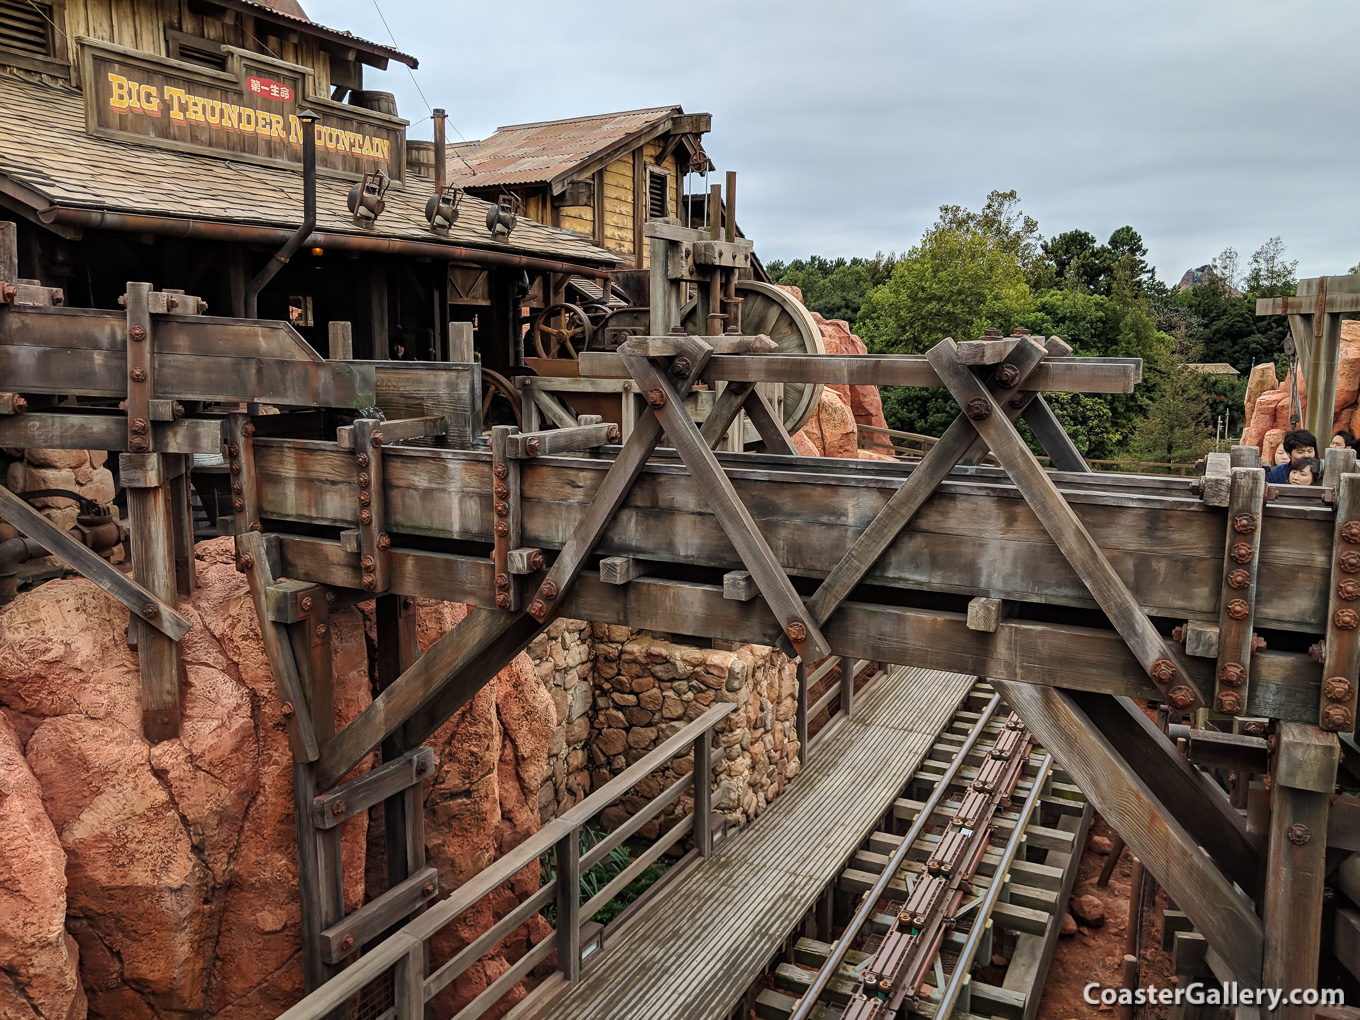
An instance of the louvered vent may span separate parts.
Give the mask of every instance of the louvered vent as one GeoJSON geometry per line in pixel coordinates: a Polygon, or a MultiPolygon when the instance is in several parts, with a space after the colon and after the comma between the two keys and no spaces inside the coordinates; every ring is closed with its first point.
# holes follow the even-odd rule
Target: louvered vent
{"type": "Polygon", "coordinates": [[[668,174],[649,171],[648,176],[648,218],[655,218],[665,217],[669,215],[669,197],[668,193],[669,179],[668,174]]]}
{"type": "Polygon", "coordinates": [[[25,0],[0,0],[0,48],[35,56],[48,57],[53,56],[52,11],[50,5],[30,3],[25,0]]]}

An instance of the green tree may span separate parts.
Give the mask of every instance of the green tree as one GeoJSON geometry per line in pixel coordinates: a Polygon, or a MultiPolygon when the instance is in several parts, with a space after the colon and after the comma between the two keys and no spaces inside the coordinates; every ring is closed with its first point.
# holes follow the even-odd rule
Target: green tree
{"type": "Polygon", "coordinates": [[[1284,258],[1285,247],[1278,235],[1265,242],[1252,256],[1245,286],[1247,292],[1256,297],[1272,297],[1295,294],[1297,285],[1297,260],[1288,260],[1284,258]]]}
{"type": "Polygon", "coordinates": [[[843,319],[853,324],[868,292],[885,281],[890,275],[897,258],[896,254],[879,252],[871,259],[856,257],[851,259],[839,258],[832,260],[816,255],[786,263],[779,261],[770,262],[765,269],[774,283],[798,287],[802,292],[805,306],[828,319],[843,319]]]}
{"type": "Polygon", "coordinates": [[[1029,275],[1043,259],[1042,241],[1037,221],[1022,211],[1017,191],[1012,189],[1005,192],[993,190],[986,197],[982,211],[977,213],[959,205],[943,205],[939,207],[940,215],[937,228],[980,232],[989,237],[998,248],[1014,256],[1024,272],[1029,275]]]}
{"type": "Polygon", "coordinates": [[[1203,374],[1188,367],[1184,358],[1172,352],[1145,363],[1145,377],[1149,383],[1144,412],[1131,431],[1130,451],[1143,459],[1176,463],[1192,463],[1207,451],[1213,439],[1212,423],[1215,406],[1205,391],[1203,374]]]}

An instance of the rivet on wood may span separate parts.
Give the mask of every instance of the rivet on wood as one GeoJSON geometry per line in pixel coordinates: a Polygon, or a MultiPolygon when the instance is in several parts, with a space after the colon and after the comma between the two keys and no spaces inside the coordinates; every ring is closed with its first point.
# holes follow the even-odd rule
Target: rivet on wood
{"type": "Polygon", "coordinates": [[[237,461],[231,461],[229,467],[229,469],[232,474],[239,474],[241,470],[241,464],[237,461]]]}
{"type": "Polygon", "coordinates": [[[317,637],[323,637],[327,632],[327,625],[324,623],[319,623],[314,630],[317,637]]]}
{"type": "Polygon", "coordinates": [[[676,358],[672,364],[671,373],[678,378],[683,378],[689,375],[692,370],[692,361],[687,357],[681,356],[676,358]]]}
{"type": "Polygon", "coordinates": [[[1241,695],[1235,691],[1223,691],[1218,694],[1218,710],[1226,714],[1235,715],[1241,712],[1244,706],[1241,695]]]}
{"type": "Polygon", "coordinates": [[[1353,729],[1353,715],[1350,709],[1343,705],[1332,704],[1324,707],[1321,714],[1321,728],[1330,731],[1349,731],[1353,729]]]}
{"type": "Polygon", "coordinates": [[[1167,683],[1175,679],[1177,672],[1174,662],[1165,658],[1158,658],[1151,666],[1149,670],[1150,676],[1156,681],[1167,683]]]}
{"type": "Polygon", "coordinates": [[[1347,630],[1354,630],[1360,623],[1360,615],[1354,610],[1348,608],[1344,608],[1336,611],[1333,615],[1333,622],[1338,629],[1347,630]]]}
{"type": "Polygon", "coordinates": [[[508,499],[509,494],[509,487],[503,482],[497,482],[493,488],[494,495],[499,499],[503,500],[508,499]]]}
{"type": "Polygon", "coordinates": [[[1339,598],[1348,601],[1353,601],[1360,596],[1360,582],[1353,578],[1342,578],[1338,584],[1337,593],[1339,598]]]}
{"type": "Polygon", "coordinates": [[[238,495],[243,493],[243,487],[239,481],[234,481],[231,486],[231,490],[233,493],[238,495]]]}
{"type": "Polygon", "coordinates": [[[807,630],[805,625],[799,621],[792,621],[786,627],[785,632],[790,641],[797,643],[801,643],[807,639],[807,630]]]}
{"type": "Polygon", "coordinates": [[[534,599],[529,608],[530,614],[536,618],[541,620],[547,611],[547,605],[542,599],[534,599]]]}
{"type": "Polygon", "coordinates": [[[337,593],[333,591],[328,590],[325,595],[325,598],[328,606],[333,607],[337,605],[339,600],[337,593]]]}
{"type": "Polygon", "coordinates": [[[511,607],[511,596],[506,592],[501,592],[495,595],[495,603],[498,609],[509,610],[511,607]]]}
{"type": "Polygon", "coordinates": [[[142,615],[149,619],[153,619],[159,615],[159,607],[154,603],[147,602],[143,607],[142,615]]]}
{"type": "Polygon", "coordinates": [[[655,388],[648,391],[646,395],[646,399],[649,406],[655,409],[660,409],[666,406],[667,400],[667,396],[664,390],[660,388],[655,388]]]}
{"type": "Polygon", "coordinates": [[[496,573],[494,580],[494,584],[497,589],[508,589],[510,586],[510,578],[508,574],[502,573],[496,573]]]}
{"type": "Polygon", "coordinates": [[[228,453],[231,458],[239,457],[240,449],[238,444],[233,443],[228,445],[228,453]]]}
{"type": "Polygon", "coordinates": [[[249,527],[250,530],[258,533],[263,531],[263,524],[258,520],[250,522],[249,527]]]}
{"type": "Polygon", "coordinates": [[[369,525],[372,523],[373,517],[371,510],[365,508],[360,511],[359,517],[362,524],[369,525]]]}
{"type": "Polygon", "coordinates": [[[133,382],[140,383],[147,381],[147,374],[144,368],[136,367],[130,371],[130,377],[133,382]]]}
{"type": "Polygon", "coordinates": [[[1341,536],[1344,541],[1350,544],[1360,544],[1360,521],[1348,521],[1342,527],[1341,532],[1341,536]]]}
{"type": "Polygon", "coordinates": [[[1323,685],[1323,694],[1328,700],[1340,702],[1350,701],[1352,694],[1353,686],[1349,678],[1337,676],[1326,679],[1323,685]]]}
{"type": "Polygon", "coordinates": [[[1251,583],[1251,577],[1248,571],[1239,568],[1232,571],[1228,574],[1227,582],[1230,587],[1237,590],[1242,590],[1248,588],[1251,583]]]}
{"type": "Polygon", "coordinates": [[[493,466],[493,472],[496,478],[501,479],[508,477],[508,467],[502,463],[498,463],[493,466]]]}
{"type": "Polygon", "coordinates": [[[422,892],[425,897],[433,896],[437,888],[434,882],[425,882],[422,887],[422,892]]]}
{"type": "Polygon", "coordinates": [[[361,559],[361,568],[366,572],[372,572],[375,567],[375,558],[371,555],[364,555],[361,559]]]}
{"type": "Polygon", "coordinates": [[[146,453],[149,449],[149,443],[148,439],[142,436],[134,436],[129,441],[129,451],[135,453],[146,453]]]}
{"type": "Polygon", "coordinates": [[[132,326],[129,331],[129,335],[130,339],[136,342],[140,342],[146,340],[147,332],[144,326],[138,324],[132,326]]]}
{"type": "Polygon", "coordinates": [[[529,457],[537,457],[541,450],[541,444],[539,440],[535,438],[530,438],[524,443],[525,454],[529,457]]]}
{"type": "Polygon", "coordinates": [[[379,535],[376,541],[377,548],[381,550],[385,550],[389,548],[391,544],[390,536],[385,533],[379,535]]]}
{"type": "Polygon", "coordinates": [[[242,435],[246,437],[251,437],[255,434],[256,428],[253,424],[247,423],[242,428],[242,435]]]}
{"type": "Polygon", "coordinates": [[[1020,370],[1012,363],[1002,363],[995,372],[994,381],[999,386],[1008,389],[1014,388],[1020,382],[1020,370]]]}
{"type": "Polygon", "coordinates": [[[1311,838],[1311,832],[1307,825],[1300,823],[1293,823],[1287,830],[1287,836],[1289,840],[1297,845],[1303,845],[1309,842],[1311,838]]]}
{"type": "Polygon", "coordinates": [[[385,440],[384,434],[380,431],[373,431],[370,436],[370,441],[373,446],[381,446],[385,440]]]}
{"type": "Polygon", "coordinates": [[[294,717],[295,709],[293,703],[289,701],[284,701],[281,706],[281,713],[285,719],[294,717]]]}
{"type": "Polygon", "coordinates": [[[346,803],[342,800],[336,800],[332,805],[332,814],[336,816],[340,816],[344,814],[346,810],[346,803]]]}
{"type": "Polygon", "coordinates": [[[246,554],[242,554],[238,559],[238,567],[243,571],[251,570],[254,566],[253,556],[246,554]]]}
{"type": "Polygon", "coordinates": [[[360,472],[357,477],[357,483],[361,489],[366,489],[369,485],[371,480],[370,475],[366,472],[360,472]]]}
{"type": "Polygon", "coordinates": [[[614,444],[621,442],[621,430],[618,425],[610,424],[606,430],[606,442],[614,444]]]}
{"type": "Polygon", "coordinates": [[[135,434],[142,435],[146,434],[149,430],[150,426],[147,419],[140,417],[134,417],[129,424],[130,431],[135,434]]]}
{"type": "Polygon", "coordinates": [[[339,941],[339,948],[344,954],[352,951],[355,945],[355,937],[351,934],[347,934],[339,941]]]}
{"type": "Polygon", "coordinates": [[[529,568],[534,571],[540,570],[544,568],[546,564],[545,558],[543,554],[540,550],[536,550],[530,554],[529,561],[529,568]]]}
{"type": "Polygon", "coordinates": [[[414,599],[410,597],[403,597],[401,601],[401,607],[403,610],[410,611],[415,605],[414,599]]]}
{"type": "Polygon", "coordinates": [[[494,526],[494,532],[497,537],[503,538],[509,535],[509,526],[507,522],[503,521],[497,521],[494,526]]]}
{"type": "Polygon", "coordinates": [[[364,590],[372,591],[376,589],[376,576],[370,573],[367,573],[363,575],[361,583],[364,590]]]}
{"type": "Polygon", "coordinates": [[[558,585],[553,580],[545,580],[540,588],[540,593],[543,598],[548,601],[555,600],[558,596],[559,592],[558,585]]]}
{"type": "Polygon", "coordinates": [[[1231,547],[1230,554],[1232,559],[1239,563],[1245,564],[1251,562],[1255,555],[1255,551],[1250,544],[1243,542],[1237,542],[1231,547]]]}
{"type": "Polygon", "coordinates": [[[313,603],[311,596],[303,596],[299,601],[299,605],[302,612],[307,613],[311,611],[313,603]]]}
{"type": "Polygon", "coordinates": [[[1193,704],[1195,699],[1193,691],[1187,686],[1182,685],[1171,689],[1168,693],[1168,699],[1171,705],[1178,709],[1185,709],[1189,707],[1193,704]]]}
{"type": "Polygon", "coordinates": [[[494,512],[497,517],[504,517],[508,516],[509,510],[508,503],[501,500],[496,500],[494,504],[494,512]]]}
{"type": "Polygon", "coordinates": [[[1257,519],[1255,514],[1249,513],[1238,513],[1233,520],[1233,527],[1235,531],[1241,534],[1251,534],[1256,530],[1257,524],[1257,519]]]}
{"type": "Polygon", "coordinates": [[[1245,619],[1250,615],[1251,609],[1250,604],[1241,598],[1231,600],[1227,606],[1227,612],[1230,618],[1237,620],[1245,619]]]}
{"type": "Polygon", "coordinates": [[[977,421],[983,420],[989,417],[991,413],[990,401],[983,397],[972,397],[966,402],[964,410],[967,416],[971,419],[977,421]]]}
{"type": "Polygon", "coordinates": [[[369,466],[369,458],[367,454],[361,454],[363,453],[357,455],[356,460],[357,466],[361,468],[365,468],[369,466]]]}
{"type": "Polygon", "coordinates": [[[361,506],[369,506],[371,503],[371,494],[365,490],[361,490],[358,495],[358,500],[361,506]]]}
{"type": "Polygon", "coordinates": [[[1241,686],[1246,678],[1246,671],[1242,663],[1229,662],[1224,664],[1220,672],[1220,678],[1224,684],[1235,687],[1241,686]]]}
{"type": "Polygon", "coordinates": [[[239,513],[245,511],[245,504],[243,498],[235,498],[233,501],[233,507],[234,511],[239,513]]]}

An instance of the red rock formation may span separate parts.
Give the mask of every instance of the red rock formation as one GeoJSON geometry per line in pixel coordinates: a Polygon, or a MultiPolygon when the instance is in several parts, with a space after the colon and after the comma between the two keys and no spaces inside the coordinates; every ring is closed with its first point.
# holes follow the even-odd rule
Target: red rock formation
{"type": "MultiPolygon", "coordinates": [[[[886,428],[879,388],[873,385],[825,385],[817,408],[803,429],[793,435],[794,444],[803,455],[867,459],[895,459],[891,454],[891,444],[885,435],[865,434],[865,449],[859,449],[858,424],[886,428]]],[[[811,312],[821,331],[827,354],[844,355],[867,354],[867,348],[859,337],[850,332],[849,324],[844,320],[826,320],[819,313],[811,312]]],[[[789,292],[802,299],[799,288],[785,287],[789,292]]]]}
{"type": "MultiPolygon", "coordinates": [[[[1273,365],[1258,365],[1251,371],[1244,403],[1247,425],[1242,434],[1240,444],[1260,447],[1264,459],[1269,463],[1284,432],[1290,428],[1290,390],[1293,373],[1288,373],[1283,381],[1278,381],[1273,365]]],[[[1325,449],[1334,432],[1344,429],[1360,435],[1360,321],[1343,321],[1335,398],[1332,411],[1332,425],[1327,435],[1316,437],[1325,449]]],[[[1300,422],[1306,417],[1308,395],[1305,377],[1299,372],[1297,383],[1300,422]]]]}

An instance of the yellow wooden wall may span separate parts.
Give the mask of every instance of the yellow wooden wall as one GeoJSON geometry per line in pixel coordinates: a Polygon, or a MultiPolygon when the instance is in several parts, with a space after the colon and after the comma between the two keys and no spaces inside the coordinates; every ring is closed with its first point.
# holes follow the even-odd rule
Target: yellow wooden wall
{"type": "MultiPolygon", "coordinates": [[[[629,154],[606,166],[603,176],[604,247],[634,262],[638,253],[634,253],[634,195],[633,154],[629,154]]],[[[557,224],[563,228],[596,238],[595,206],[559,206],[557,224]]],[[[679,184],[677,159],[672,153],[663,164],[671,173],[670,216],[680,216],[679,184]]],[[[644,145],[644,166],[656,166],[662,147],[661,141],[651,141],[644,145]]],[[[648,246],[644,240],[639,267],[645,268],[650,264],[648,246]]],[[[645,194],[637,199],[646,203],[645,194]]]]}
{"type": "MultiPolygon", "coordinates": [[[[215,18],[191,12],[187,0],[66,0],[66,29],[68,37],[84,36],[162,56],[169,56],[165,28],[175,29],[187,34],[257,52],[272,54],[280,59],[312,68],[317,94],[329,95],[331,85],[329,55],[321,49],[316,39],[299,32],[296,44],[274,35],[277,25],[240,13],[236,24],[227,25],[215,18]]],[[[71,56],[73,63],[79,58],[74,51],[71,56]]]]}

